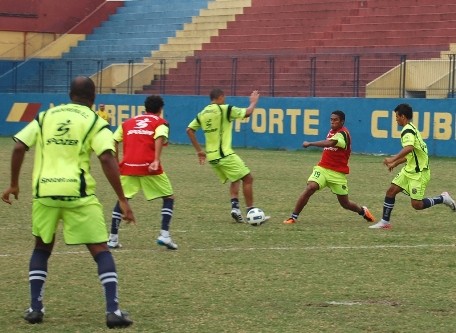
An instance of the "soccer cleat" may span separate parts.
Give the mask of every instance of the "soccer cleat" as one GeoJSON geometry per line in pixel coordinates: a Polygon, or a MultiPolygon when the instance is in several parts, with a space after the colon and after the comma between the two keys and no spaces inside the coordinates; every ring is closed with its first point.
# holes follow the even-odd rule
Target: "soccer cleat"
{"type": "Polygon", "coordinates": [[[113,240],[109,240],[107,243],[108,247],[112,249],[117,249],[122,247],[122,245],[117,241],[113,240]]]}
{"type": "Polygon", "coordinates": [[[374,229],[391,229],[392,227],[391,223],[387,222],[383,220],[380,221],[373,225],[369,226],[369,228],[374,229]]]}
{"type": "Polygon", "coordinates": [[[284,223],[282,224],[294,224],[298,221],[297,220],[291,217],[286,220],[282,222],[284,223]]]}
{"type": "Polygon", "coordinates": [[[131,326],[134,322],[128,318],[128,314],[119,310],[118,311],[109,313],[107,313],[106,318],[106,323],[107,327],[111,329],[114,328],[125,328],[131,326]],[[120,313],[120,315],[116,313],[116,312],[120,313]]]}
{"type": "Polygon", "coordinates": [[[237,208],[233,208],[231,211],[231,215],[235,222],[240,223],[245,223],[245,221],[242,215],[241,210],[237,208]]]}
{"type": "Polygon", "coordinates": [[[373,222],[375,221],[375,217],[372,214],[368,209],[366,206],[362,206],[362,208],[364,212],[363,218],[369,222],[373,222]]]}
{"type": "Polygon", "coordinates": [[[443,198],[443,202],[446,206],[451,207],[449,208],[453,211],[456,211],[456,204],[454,200],[450,195],[448,192],[445,192],[441,193],[441,195],[443,198]]]}
{"type": "Polygon", "coordinates": [[[39,311],[30,308],[25,311],[24,319],[31,324],[32,324],[43,323],[44,311],[43,309],[39,311]]]}
{"type": "Polygon", "coordinates": [[[172,241],[171,237],[165,237],[161,235],[157,238],[156,242],[159,245],[167,247],[167,249],[172,250],[176,250],[178,249],[178,245],[172,241]]]}

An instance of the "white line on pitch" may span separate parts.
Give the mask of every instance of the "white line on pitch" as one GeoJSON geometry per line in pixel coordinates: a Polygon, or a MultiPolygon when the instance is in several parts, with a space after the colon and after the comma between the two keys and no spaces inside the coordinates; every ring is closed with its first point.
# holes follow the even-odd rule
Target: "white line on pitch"
{"type": "MultiPolygon", "coordinates": [[[[217,251],[221,252],[236,251],[298,251],[331,250],[346,250],[369,249],[402,249],[407,248],[411,249],[420,248],[441,248],[456,247],[456,244],[419,244],[417,245],[377,245],[355,246],[319,246],[297,247],[261,247],[239,248],[241,247],[223,248],[218,247],[212,248],[187,248],[191,251],[217,251]]],[[[154,252],[164,250],[162,249],[154,249],[141,250],[135,249],[130,250],[126,249],[112,250],[113,253],[119,254],[123,252],[129,253],[130,252],[154,252]]],[[[82,254],[87,254],[88,250],[80,251],[54,251],[52,255],[82,254]]],[[[30,253],[25,253],[21,254],[18,253],[14,254],[0,254],[0,257],[8,257],[30,255],[30,253]]]]}
{"type": "Polygon", "coordinates": [[[332,305],[346,305],[350,306],[355,305],[362,305],[364,304],[360,302],[346,301],[330,301],[325,303],[332,305]]]}
{"type": "Polygon", "coordinates": [[[416,245],[377,245],[355,246],[319,246],[297,247],[282,247],[250,248],[222,248],[200,249],[192,249],[198,251],[210,251],[208,250],[217,251],[249,251],[260,250],[264,251],[269,250],[307,250],[330,250],[339,249],[343,250],[370,249],[377,249],[400,248],[425,248],[448,247],[455,247],[455,244],[420,244],[416,245]]]}

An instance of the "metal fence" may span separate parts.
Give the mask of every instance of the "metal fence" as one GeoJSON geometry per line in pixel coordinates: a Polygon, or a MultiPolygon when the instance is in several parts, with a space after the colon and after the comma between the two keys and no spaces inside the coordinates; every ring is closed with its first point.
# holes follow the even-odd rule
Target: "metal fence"
{"type": "Polygon", "coordinates": [[[126,63],[118,64],[112,59],[96,59],[92,58],[65,60],[31,59],[24,61],[0,61],[0,92],[67,92],[72,77],[78,75],[87,75],[94,79],[99,93],[149,93],[191,95],[205,95],[214,87],[220,87],[233,96],[249,94],[253,88],[260,90],[263,96],[280,97],[374,97],[379,96],[397,98],[439,96],[439,98],[455,97],[455,80],[456,54],[449,54],[438,57],[438,52],[432,51],[408,52],[380,52],[299,54],[254,54],[232,53],[228,55],[212,54],[188,57],[184,59],[164,58],[145,63],[138,59],[129,59],[126,63]],[[438,87],[432,84],[439,79],[441,83],[438,87]],[[372,82],[377,82],[384,82],[378,86],[372,82]]]}

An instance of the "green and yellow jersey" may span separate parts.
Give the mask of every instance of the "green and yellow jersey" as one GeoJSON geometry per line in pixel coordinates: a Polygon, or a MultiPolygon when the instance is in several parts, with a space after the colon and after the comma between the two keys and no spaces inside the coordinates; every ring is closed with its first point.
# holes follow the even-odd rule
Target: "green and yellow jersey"
{"type": "Polygon", "coordinates": [[[22,130],[14,136],[14,140],[20,141],[30,148],[36,145],[33,173],[33,194],[35,198],[53,197],[60,198],[78,198],[95,194],[95,181],[90,172],[90,156],[92,151],[99,155],[108,150],[114,151],[114,145],[111,132],[108,123],[97,115],[88,107],[76,104],[67,104],[52,108],[44,112],[39,113],[37,117],[22,130]]]}
{"type": "Polygon", "coordinates": [[[421,172],[425,169],[429,168],[429,162],[427,145],[423,140],[421,135],[417,128],[411,123],[407,123],[404,127],[401,132],[401,141],[402,147],[413,146],[413,151],[406,155],[406,164],[404,167],[404,171],[411,173],[421,172]]]}
{"type": "Polygon", "coordinates": [[[204,108],[188,126],[190,128],[196,131],[201,128],[203,130],[205,137],[205,147],[207,160],[211,161],[219,159],[234,153],[232,146],[232,122],[236,119],[241,119],[245,118],[246,112],[246,108],[240,108],[226,104],[222,105],[214,104],[210,104],[204,108]]]}

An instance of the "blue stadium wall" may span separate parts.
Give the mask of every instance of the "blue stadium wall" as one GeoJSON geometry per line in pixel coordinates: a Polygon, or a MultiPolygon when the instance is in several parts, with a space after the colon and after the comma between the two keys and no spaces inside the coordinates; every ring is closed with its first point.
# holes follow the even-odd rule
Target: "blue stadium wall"
{"type": "MultiPolygon", "coordinates": [[[[329,129],[329,119],[332,111],[339,109],[346,113],[346,125],[351,132],[353,141],[352,148],[354,152],[372,154],[392,154],[400,151],[400,129],[396,124],[393,109],[399,103],[410,103],[415,111],[414,122],[422,132],[424,138],[427,143],[431,155],[437,156],[456,157],[456,108],[454,99],[431,100],[423,99],[376,99],[354,98],[284,98],[262,97],[253,116],[245,121],[237,121],[234,125],[234,133],[233,144],[237,147],[251,147],[269,149],[286,149],[293,150],[300,149],[303,140],[312,141],[324,139],[329,129]]],[[[37,113],[53,106],[68,102],[68,96],[64,94],[0,94],[0,136],[11,136],[25,126],[37,113]]],[[[178,96],[164,95],[165,105],[165,117],[171,124],[170,142],[180,144],[189,144],[185,129],[196,113],[210,102],[207,96],[178,96]]],[[[100,103],[105,103],[107,111],[112,114],[112,125],[114,129],[126,119],[139,114],[143,111],[144,95],[98,95],[94,109],[100,103]]],[[[249,102],[247,97],[227,97],[227,103],[239,106],[247,106],[249,102]]]]}

